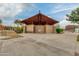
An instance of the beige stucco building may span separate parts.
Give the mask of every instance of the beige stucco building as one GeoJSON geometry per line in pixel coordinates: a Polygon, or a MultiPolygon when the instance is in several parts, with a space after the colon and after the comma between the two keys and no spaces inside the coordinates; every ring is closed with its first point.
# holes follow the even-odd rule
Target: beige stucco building
{"type": "Polygon", "coordinates": [[[55,28],[54,24],[58,23],[59,22],[41,13],[39,13],[29,18],[25,19],[22,21],[21,21],[24,25],[25,23],[25,31],[31,33],[51,33],[55,32],[55,28]]]}

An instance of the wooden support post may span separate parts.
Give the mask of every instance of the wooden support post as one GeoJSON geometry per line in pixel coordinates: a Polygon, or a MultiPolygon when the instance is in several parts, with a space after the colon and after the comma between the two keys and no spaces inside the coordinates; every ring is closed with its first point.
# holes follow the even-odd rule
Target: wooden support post
{"type": "Polygon", "coordinates": [[[44,33],[46,33],[46,25],[44,25],[44,33]]]}
{"type": "Polygon", "coordinates": [[[35,26],[34,24],[33,31],[35,34],[35,26]]]}

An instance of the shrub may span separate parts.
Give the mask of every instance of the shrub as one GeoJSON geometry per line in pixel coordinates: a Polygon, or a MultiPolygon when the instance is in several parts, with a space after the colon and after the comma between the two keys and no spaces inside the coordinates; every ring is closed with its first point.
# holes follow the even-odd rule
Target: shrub
{"type": "Polygon", "coordinates": [[[60,30],[60,28],[56,28],[56,32],[58,33],[62,32],[60,30]]]}
{"type": "Polygon", "coordinates": [[[79,41],[79,34],[77,37],[77,41],[79,41]]]}
{"type": "Polygon", "coordinates": [[[62,33],[64,30],[60,28],[56,28],[56,32],[58,33],[62,33]]]}
{"type": "Polygon", "coordinates": [[[65,30],[61,29],[61,33],[62,32],[65,30]]]}

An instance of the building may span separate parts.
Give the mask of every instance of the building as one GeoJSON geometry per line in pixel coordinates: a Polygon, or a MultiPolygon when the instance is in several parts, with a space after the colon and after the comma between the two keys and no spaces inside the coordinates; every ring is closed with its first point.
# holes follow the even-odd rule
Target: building
{"type": "Polygon", "coordinates": [[[26,25],[25,30],[26,28],[26,32],[39,33],[53,33],[55,30],[54,24],[58,23],[59,22],[55,20],[39,12],[39,13],[29,18],[25,19],[22,21],[21,22],[26,25]]]}
{"type": "Polygon", "coordinates": [[[66,27],[66,31],[75,32],[79,32],[79,25],[67,25],[66,27]]]}
{"type": "Polygon", "coordinates": [[[5,26],[1,25],[0,26],[0,30],[4,30],[5,26]]]}

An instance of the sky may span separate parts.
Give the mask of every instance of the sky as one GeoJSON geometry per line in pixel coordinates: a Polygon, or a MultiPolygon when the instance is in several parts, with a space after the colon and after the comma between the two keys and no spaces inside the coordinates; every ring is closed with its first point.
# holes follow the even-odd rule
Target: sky
{"type": "Polygon", "coordinates": [[[58,21],[61,21],[66,19],[66,17],[67,19],[66,14],[70,14],[72,10],[77,9],[75,8],[79,7],[79,4],[77,3],[0,3],[0,18],[3,22],[3,24],[8,25],[12,25],[14,21],[18,19],[21,20],[28,18],[39,13],[39,9],[41,13],[46,15],[58,21]]]}

